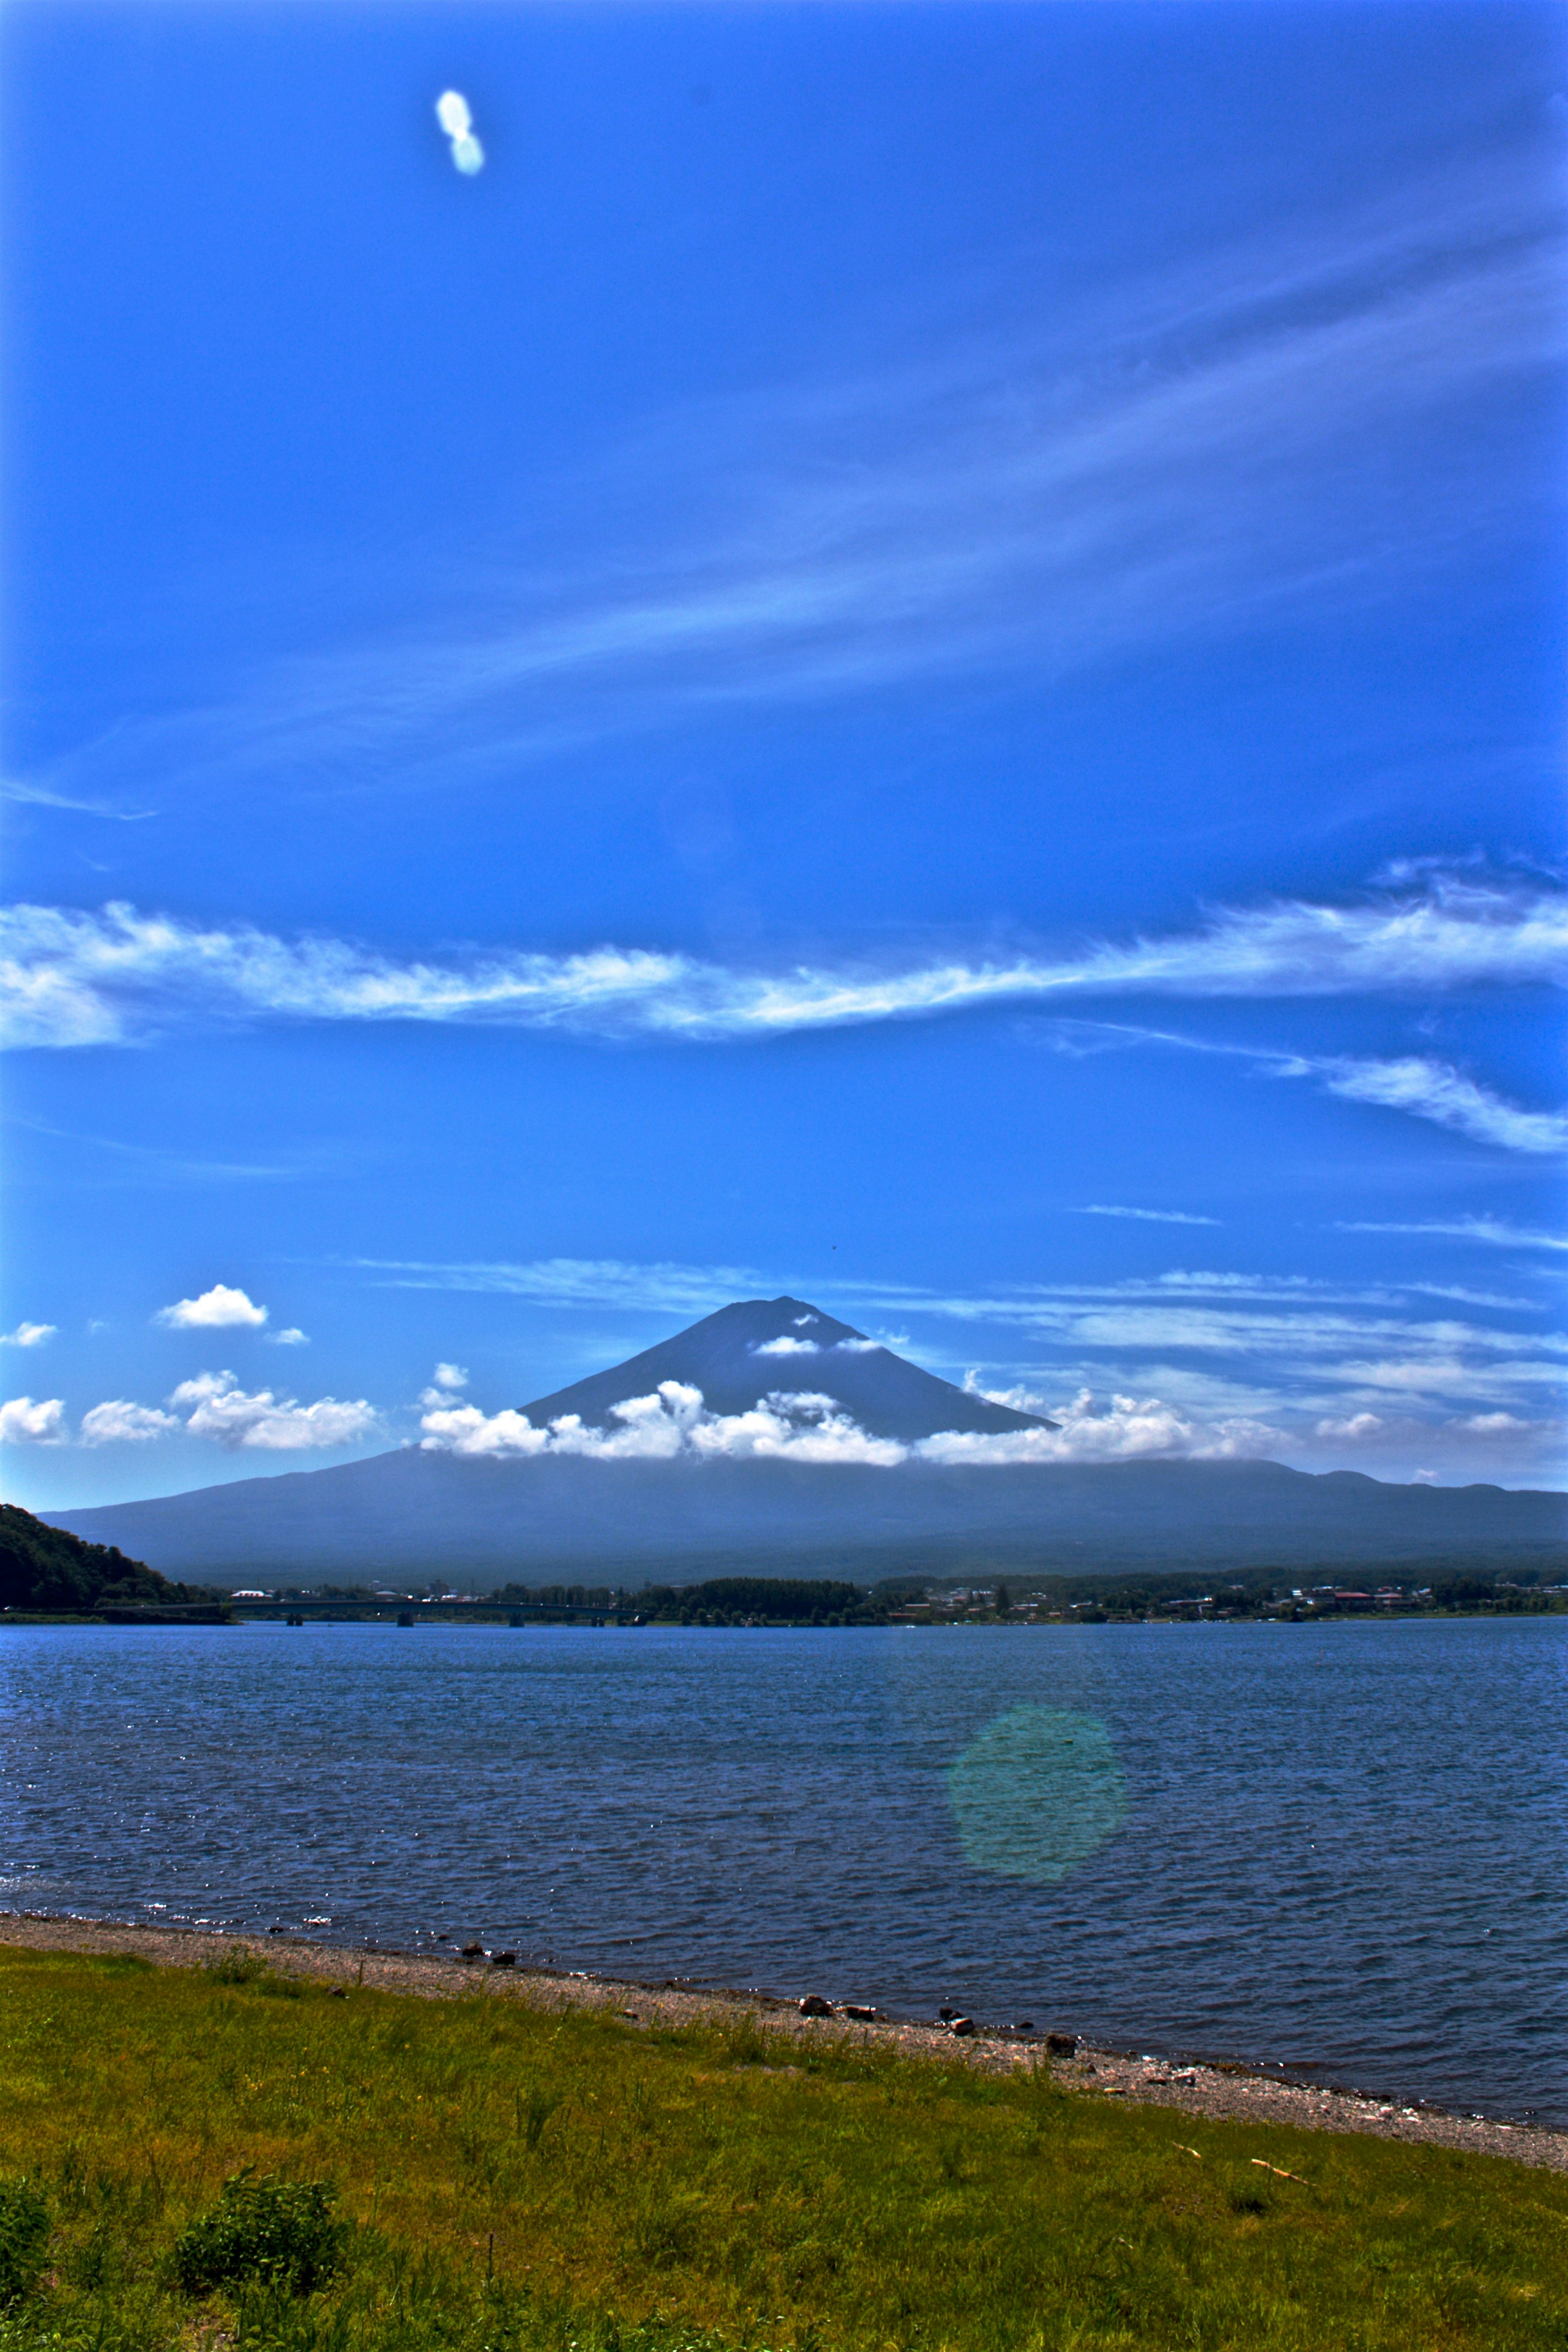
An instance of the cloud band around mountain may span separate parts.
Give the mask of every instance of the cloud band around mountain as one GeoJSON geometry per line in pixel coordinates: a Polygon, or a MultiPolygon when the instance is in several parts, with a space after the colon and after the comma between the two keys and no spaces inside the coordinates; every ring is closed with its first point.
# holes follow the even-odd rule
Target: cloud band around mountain
{"type": "Polygon", "coordinates": [[[1237,1418],[1203,1430],[1161,1402],[1117,1396],[1102,1412],[1086,1390],[1077,1396],[1059,1424],[1002,1433],[948,1431],[911,1443],[874,1436],[858,1425],[831,1395],[813,1392],[768,1392],[742,1413],[713,1413],[696,1387],[667,1380],[652,1393],[613,1405],[604,1426],[588,1426],[574,1412],[539,1427],[514,1409],[487,1416],[477,1405],[434,1402],[422,1418],[422,1447],[469,1457],[528,1458],[574,1456],[606,1462],[635,1460],[776,1460],[888,1468],[904,1465],[998,1467],[1170,1455],[1198,1459],[1251,1458],[1279,1441],[1279,1432],[1260,1423],[1237,1418]]]}

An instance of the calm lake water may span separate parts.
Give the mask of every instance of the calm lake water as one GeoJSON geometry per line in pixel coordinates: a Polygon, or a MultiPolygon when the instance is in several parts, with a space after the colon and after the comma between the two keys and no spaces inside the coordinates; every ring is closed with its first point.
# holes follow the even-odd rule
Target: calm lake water
{"type": "Polygon", "coordinates": [[[290,1928],[331,1941],[426,1946],[442,1930],[573,1968],[867,2000],[919,2017],[951,2000],[986,2021],[1063,2027],[1151,2052],[1235,2055],[1410,2099],[1568,2124],[1567,1619],[1267,1626],[777,1632],[248,1625],[232,1629],[12,1629],[0,1632],[0,1906],[158,1922],[290,1928]]]}

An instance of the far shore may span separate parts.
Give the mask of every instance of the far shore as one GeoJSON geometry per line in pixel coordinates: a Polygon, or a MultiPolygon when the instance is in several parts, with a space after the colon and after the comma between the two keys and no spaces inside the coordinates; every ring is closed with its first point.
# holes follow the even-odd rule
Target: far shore
{"type": "Polygon", "coordinates": [[[684,2026],[750,2013],[771,2032],[800,2037],[835,2036],[891,2046],[902,2055],[1005,2072],[1048,2063],[1058,2081],[1087,2095],[1117,2098],[1208,2117],[1289,2124],[1298,2127],[1444,2146],[1568,2173],[1568,2132],[1474,2116],[1285,2079],[1240,2062],[1177,2063],[1079,2042],[1072,2056],[1048,2054],[1043,2039],[976,2022],[973,2034],[961,2039],[939,2026],[848,2016],[839,2005],[826,2017],[803,2014],[798,2000],[752,1990],[689,1988],[670,1979],[658,1986],[578,1972],[553,1972],[374,1946],[350,1948],[287,1934],[255,1936],[38,1914],[0,1912],[0,1945],[101,1955],[132,1955],[161,1967],[201,1968],[226,1948],[248,1952],[282,1972],[434,2000],[473,1996],[514,2000],[534,2009],[610,2008],[634,2024],[684,2026]]]}

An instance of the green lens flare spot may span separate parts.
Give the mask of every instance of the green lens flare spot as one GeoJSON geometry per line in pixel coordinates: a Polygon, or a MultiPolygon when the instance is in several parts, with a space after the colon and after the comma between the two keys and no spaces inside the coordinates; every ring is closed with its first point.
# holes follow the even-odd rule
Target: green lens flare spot
{"type": "Polygon", "coordinates": [[[948,1797],[964,1857],[978,1870],[1037,1883],[1059,1882],[1095,1853],[1119,1829],[1129,1810],[1126,1788],[1106,1726],[1094,1715],[1023,1705],[1002,1715],[979,1733],[947,1770],[948,1797]]]}

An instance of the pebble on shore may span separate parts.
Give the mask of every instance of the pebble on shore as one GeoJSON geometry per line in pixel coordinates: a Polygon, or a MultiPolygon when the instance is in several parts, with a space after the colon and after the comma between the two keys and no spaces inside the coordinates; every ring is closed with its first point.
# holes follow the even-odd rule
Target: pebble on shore
{"type": "MultiPolygon", "coordinates": [[[[626,1996],[636,1992],[639,2020],[672,2026],[735,2021],[743,2016],[778,2033],[834,2031],[873,2035],[908,2055],[953,2058],[952,2035],[965,2027],[963,2063],[997,2073],[1048,2065],[1062,2086],[1091,2095],[1119,2096],[1214,2119],[1288,2123],[1304,2128],[1395,2138],[1490,2154],[1519,2163],[1568,2172],[1568,2132],[1440,2111],[1293,2081],[1233,2063],[1178,2067],[1089,2046],[1064,2032],[1028,2042],[986,2030],[966,2016],[929,2026],[847,2019],[816,1993],[789,2002],[766,1996],[647,1987],[581,1974],[542,1973],[513,1965],[500,1981],[487,1972],[489,1998],[521,2000],[542,2011],[595,2006],[625,2015],[626,1996]]],[[[230,1937],[210,1931],[0,1914],[0,1943],[37,1949],[133,1954],[163,1966],[203,1967],[224,1946],[254,1952],[279,1971],[391,1992],[435,1999],[451,1998],[473,1980],[460,1962],[446,1955],[349,1950],[287,1934],[277,1938],[230,1937]]],[[[464,1956],[485,1958],[483,1945],[474,1944],[464,1956]]]]}

